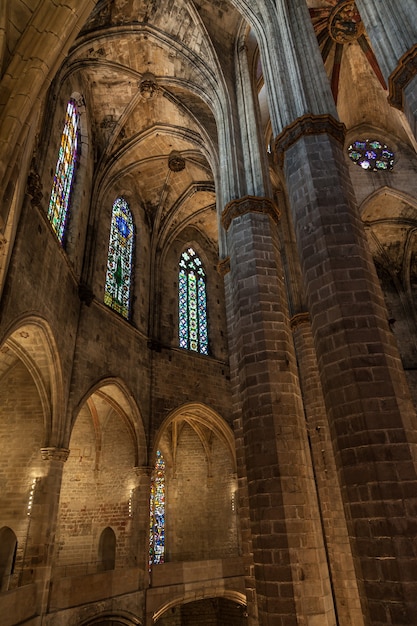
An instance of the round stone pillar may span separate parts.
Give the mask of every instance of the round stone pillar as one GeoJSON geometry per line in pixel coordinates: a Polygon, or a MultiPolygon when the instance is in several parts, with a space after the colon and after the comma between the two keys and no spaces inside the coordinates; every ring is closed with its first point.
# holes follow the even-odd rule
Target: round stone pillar
{"type": "Polygon", "coordinates": [[[389,102],[404,112],[415,137],[417,138],[417,9],[415,0],[399,0],[395,2],[388,0],[355,0],[374,50],[377,59],[389,87],[389,102]]]}
{"type": "Polygon", "coordinates": [[[325,625],[332,626],[335,622],[328,571],[307,436],[283,279],[276,224],[278,216],[272,202],[265,198],[249,196],[229,203],[223,212],[222,222],[227,234],[227,248],[230,260],[230,270],[225,276],[225,284],[232,387],[237,420],[240,420],[243,457],[242,464],[246,473],[251,536],[259,621],[262,626],[294,626],[316,622],[325,625]]]}
{"type": "Polygon", "coordinates": [[[355,200],[344,153],[344,127],[330,116],[305,115],[286,128],[276,139],[276,154],[283,167],[289,198],[320,375],[343,492],[360,567],[357,571],[366,624],[414,624],[417,613],[417,586],[415,548],[415,512],[417,505],[416,442],[417,422],[399,355],[388,324],[386,308],[355,200]]]}

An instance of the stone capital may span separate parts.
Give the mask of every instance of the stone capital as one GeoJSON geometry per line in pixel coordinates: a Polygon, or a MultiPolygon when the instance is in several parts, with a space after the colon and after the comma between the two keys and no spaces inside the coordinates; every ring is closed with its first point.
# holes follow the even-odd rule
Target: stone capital
{"type": "Polygon", "coordinates": [[[221,219],[223,227],[227,231],[233,219],[242,215],[253,212],[256,213],[263,213],[269,215],[276,222],[278,222],[280,215],[279,211],[271,199],[265,197],[251,196],[244,196],[246,197],[230,201],[224,208],[221,219]]]}
{"type": "Polygon", "coordinates": [[[220,275],[223,276],[230,272],[230,257],[226,257],[226,258],[220,260],[217,265],[217,270],[220,275]]]}
{"type": "Polygon", "coordinates": [[[64,462],[67,460],[70,452],[70,450],[65,448],[50,447],[41,448],[41,456],[43,460],[47,461],[54,460],[64,462]]]}
{"type": "Polygon", "coordinates": [[[401,110],[403,109],[403,91],[411,81],[417,74],[417,43],[402,56],[395,70],[393,71],[388,80],[389,86],[389,91],[388,100],[391,105],[401,110]]]}
{"type": "Polygon", "coordinates": [[[345,140],[345,136],[346,128],[344,124],[338,121],[331,114],[318,115],[306,114],[301,117],[296,119],[293,123],[286,127],[276,138],[274,144],[274,157],[277,164],[282,167],[284,162],[285,152],[303,136],[312,135],[327,134],[333,137],[343,145],[345,140]]]}

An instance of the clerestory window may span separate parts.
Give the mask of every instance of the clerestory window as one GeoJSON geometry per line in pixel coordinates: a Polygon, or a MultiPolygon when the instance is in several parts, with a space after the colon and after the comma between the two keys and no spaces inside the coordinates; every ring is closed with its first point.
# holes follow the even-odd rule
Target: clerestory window
{"type": "Polygon", "coordinates": [[[63,242],[66,226],[68,218],[71,194],[74,182],[76,166],[79,156],[79,114],[75,100],[70,99],[67,106],[66,115],[55,171],[54,178],[48,210],[47,214],[53,229],[61,243],[63,242]]]}
{"type": "Polygon", "coordinates": [[[109,243],[107,261],[107,267],[105,284],[104,303],[127,319],[129,318],[130,310],[131,289],[132,277],[132,265],[134,241],[134,226],[132,216],[127,201],[120,197],[113,202],[109,243]]]}
{"type": "Polygon", "coordinates": [[[206,277],[203,265],[193,248],[190,247],[182,253],[179,264],[179,347],[198,352],[207,356],[208,350],[207,309],[206,286],[206,277]]]}

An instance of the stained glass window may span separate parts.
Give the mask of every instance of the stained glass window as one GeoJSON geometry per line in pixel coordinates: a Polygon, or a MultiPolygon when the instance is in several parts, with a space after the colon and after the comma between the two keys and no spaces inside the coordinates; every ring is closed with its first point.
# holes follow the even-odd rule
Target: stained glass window
{"type": "Polygon", "coordinates": [[[364,169],[370,171],[387,171],[393,169],[394,161],[394,153],[388,146],[376,140],[370,140],[356,140],[348,147],[348,153],[351,160],[364,169]]]}
{"type": "Polygon", "coordinates": [[[204,270],[201,261],[192,248],[189,248],[182,253],[179,265],[179,346],[186,349],[196,351],[202,354],[208,355],[207,309],[206,292],[206,279],[204,270]]]}
{"type": "Polygon", "coordinates": [[[107,262],[107,268],[105,286],[104,303],[119,313],[125,318],[129,318],[132,274],[132,261],[134,238],[134,229],[132,216],[128,204],[123,198],[119,197],[115,201],[113,205],[111,223],[109,244],[107,262]]]}
{"type": "Polygon", "coordinates": [[[67,108],[65,122],[60,145],[49,206],[48,209],[48,217],[55,232],[60,242],[62,243],[65,231],[71,194],[78,154],[79,115],[76,102],[71,99],[68,103],[67,108]]]}
{"type": "Polygon", "coordinates": [[[156,461],[154,471],[151,480],[150,507],[150,554],[149,565],[164,563],[165,515],[165,462],[162,453],[158,450],[156,456],[156,461]]]}

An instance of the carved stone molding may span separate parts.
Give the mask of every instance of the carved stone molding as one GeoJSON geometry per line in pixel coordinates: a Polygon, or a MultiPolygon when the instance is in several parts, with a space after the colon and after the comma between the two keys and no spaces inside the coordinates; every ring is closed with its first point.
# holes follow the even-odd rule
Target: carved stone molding
{"type": "Polygon", "coordinates": [[[28,175],[27,184],[27,192],[31,197],[31,202],[32,206],[40,206],[43,196],[42,184],[38,173],[32,170],[28,175]]]}
{"type": "Polygon", "coordinates": [[[41,449],[41,456],[43,460],[53,460],[65,462],[68,458],[70,451],[69,449],[53,447],[46,447],[41,449]]]}
{"type": "Polygon", "coordinates": [[[217,265],[217,270],[220,275],[223,276],[230,272],[230,257],[226,257],[226,258],[219,261],[217,265]]]}
{"type": "Polygon", "coordinates": [[[169,154],[168,161],[168,166],[171,171],[175,172],[179,172],[185,169],[185,160],[179,152],[175,150],[174,150],[169,154]]]}
{"type": "Polygon", "coordinates": [[[310,314],[307,312],[303,312],[295,315],[290,319],[290,324],[292,331],[296,330],[297,329],[302,325],[306,324],[310,324],[311,322],[310,314]]]}
{"type": "Polygon", "coordinates": [[[342,144],[344,145],[346,128],[344,124],[338,121],[329,114],[319,115],[306,114],[297,119],[283,130],[276,138],[274,144],[274,152],[275,162],[282,167],[284,162],[285,152],[303,136],[312,135],[327,134],[333,137],[342,144]]]}
{"type": "Polygon", "coordinates": [[[280,215],[279,211],[271,199],[265,197],[249,196],[244,196],[246,197],[230,201],[224,208],[221,219],[223,226],[227,232],[233,219],[242,215],[253,212],[258,213],[263,213],[269,215],[276,223],[279,221],[280,215]]]}
{"type": "Polygon", "coordinates": [[[403,109],[403,91],[411,81],[417,75],[417,43],[411,49],[402,56],[396,69],[393,71],[388,80],[389,84],[389,93],[388,100],[391,105],[401,110],[403,109]]]}

